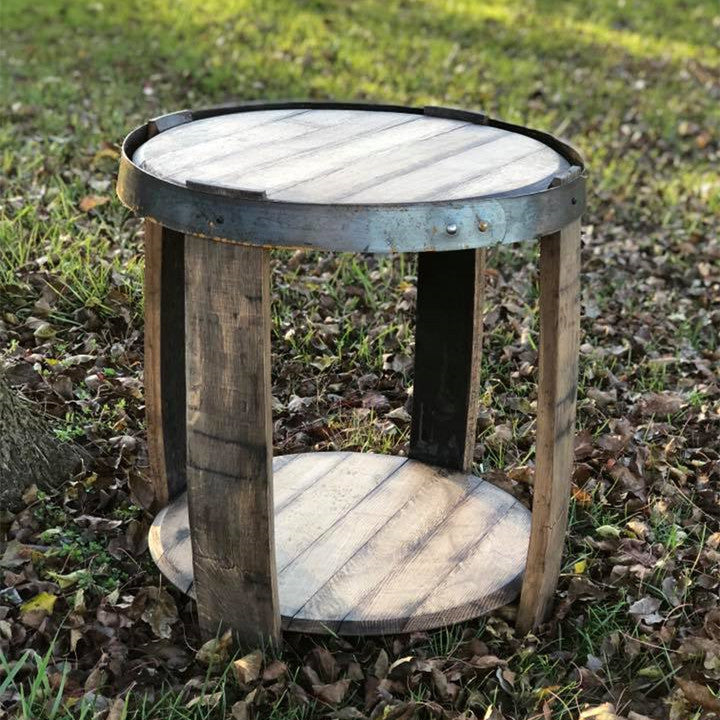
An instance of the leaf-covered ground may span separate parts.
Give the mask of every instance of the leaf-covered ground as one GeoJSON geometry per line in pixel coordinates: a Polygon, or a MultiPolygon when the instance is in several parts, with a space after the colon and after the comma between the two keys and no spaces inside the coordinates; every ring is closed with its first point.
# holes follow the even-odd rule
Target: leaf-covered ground
{"type": "MultiPolygon", "coordinates": [[[[0,110],[0,353],[12,383],[51,417],[58,436],[80,443],[98,459],[92,472],[70,479],[53,494],[30,488],[22,512],[0,517],[0,718],[363,718],[642,718],[688,720],[720,716],[720,349],[719,133],[720,11],[715,2],[506,1],[381,0],[155,0],[111,2],[5,0],[0,7],[0,66],[4,101],[0,110]],[[289,635],[279,651],[244,648],[236,665],[225,639],[200,647],[190,601],[162,582],[146,552],[146,460],[142,373],[142,226],[113,197],[119,143],[126,130],[161,112],[237,98],[328,97],[464,106],[562,134],[583,150],[591,170],[590,202],[584,225],[581,380],[571,523],[553,617],[534,637],[514,634],[512,606],[465,626],[405,637],[355,640],[289,635]]],[[[275,256],[273,320],[275,452],[352,448],[401,453],[406,446],[412,369],[415,264],[413,257],[372,258],[300,252],[275,256]]],[[[532,496],[537,323],[536,250],[529,245],[490,252],[481,422],[477,430],[476,469],[529,504],[532,496]]]]}

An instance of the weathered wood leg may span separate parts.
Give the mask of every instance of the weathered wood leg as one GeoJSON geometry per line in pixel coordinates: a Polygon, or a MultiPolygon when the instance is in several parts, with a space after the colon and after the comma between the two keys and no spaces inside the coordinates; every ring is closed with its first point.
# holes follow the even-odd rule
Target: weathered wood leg
{"type": "Polygon", "coordinates": [[[145,362],[144,377],[149,456],[154,496],[152,507],[157,511],[183,491],[186,485],[185,368],[184,337],[185,328],[184,305],[184,235],[147,220],[145,226],[145,275],[144,290],[145,320],[145,362]]]}
{"type": "Polygon", "coordinates": [[[279,638],[280,625],[274,545],[270,360],[270,275],[268,251],[188,236],[186,244],[186,295],[188,492],[195,588],[201,630],[212,637],[221,626],[232,628],[241,642],[256,645],[260,636],[272,642],[279,638]]]}
{"type": "Polygon", "coordinates": [[[409,455],[413,458],[435,465],[466,471],[471,469],[475,442],[482,340],[485,250],[462,250],[458,251],[420,253],[418,257],[418,275],[413,412],[409,455]]]}
{"type": "Polygon", "coordinates": [[[577,390],[580,318],[580,221],[576,220],[558,232],[541,238],[540,271],[540,326],[539,379],[537,411],[536,461],[531,532],[528,555],[517,620],[518,629],[523,633],[535,627],[545,619],[557,584],[566,530],[573,461],[576,396],[577,390]]]}

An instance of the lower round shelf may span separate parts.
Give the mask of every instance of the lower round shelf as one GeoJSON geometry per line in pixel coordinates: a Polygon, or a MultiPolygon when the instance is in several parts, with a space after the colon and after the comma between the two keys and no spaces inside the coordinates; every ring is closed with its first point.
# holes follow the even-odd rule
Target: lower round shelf
{"type": "MultiPolygon", "coordinates": [[[[280,456],[273,461],[276,553],[280,607],[284,629],[311,632],[333,632],[349,635],[398,633],[429,629],[470,619],[511,601],[517,595],[526,561],[531,513],[509,494],[476,476],[451,472],[402,457],[366,453],[328,452],[280,456]]],[[[187,496],[183,494],[157,515],[149,536],[150,553],[163,574],[184,592],[194,597],[190,530],[188,526],[187,496]]]]}

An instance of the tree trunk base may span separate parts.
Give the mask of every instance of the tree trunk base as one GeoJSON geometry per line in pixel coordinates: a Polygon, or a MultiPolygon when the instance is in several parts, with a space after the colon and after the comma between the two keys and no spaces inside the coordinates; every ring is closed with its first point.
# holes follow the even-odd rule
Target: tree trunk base
{"type": "Polygon", "coordinates": [[[13,391],[5,379],[0,374],[0,508],[12,511],[20,508],[22,496],[26,489],[34,484],[41,488],[54,487],[67,480],[81,469],[84,455],[79,449],[57,439],[39,411],[13,391]]]}

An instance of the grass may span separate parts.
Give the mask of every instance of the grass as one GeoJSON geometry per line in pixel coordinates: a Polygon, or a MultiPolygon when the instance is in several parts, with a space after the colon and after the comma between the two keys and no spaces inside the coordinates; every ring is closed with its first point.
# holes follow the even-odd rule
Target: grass
{"type": "MultiPolygon", "coordinates": [[[[567,8],[541,1],[528,12],[522,2],[412,2],[390,4],[367,0],[355,3],[301,2],[288,13],[285,1],[199,4],[188,0],[178,3],[85,3],[51,0],[30,6],[10,0],[2,8],[5,43],[2,81],[8,101],[0,134],[0,150],[6,175],[4,211],[0,217],[0,272],[9,285],[15,270],[39,255],[47,258],[59,292],[66,294],[65,309],[90,306],[110,314],[106,298],[116,287],[111,277],[115,272],[135,314],[141,311],[141,257],[125,228],[129,217],[115,200],[89,223],[76,206],[87,192],[112,193],[109,173],[116,164],[114,145],[129,127],[165,110],[240,97],[325,96],[375,98],[395,102],[456,104],[482,108],[494,115],[569,134],[591,159],[594,193],[633,201],[635,223],[657,212],[670,220],[688,198],[705,191],[711,209],[720,195],[709,158],[679,133],[679,121],[705,129],[713,113],[712,100],[689,74],[696,64],[710,72],[719,55],[712,45],[714,16],[711,3],[697,3],[687,12],[671,1],[626,11],[610,1],[567,8]],[[684,177],[664,160],[649,173],[637,159],[668,142],[683,155],[684,177]],[[617,152],[617,134],[640,133],[642,138],[617,152]],[[642,183],[642,198],[628,194],[642,183]],[[42,198],[42,211],[28,200],[42,198]],[[662,64],[663,73],[654,73],[652,63],[662,64]],[[120,240],[119,253],[108,249],[120,240]]],[[[351,259],[331,278],[339,283],[363,281],[351,259]]],[[[360,339],[360,354],[377,367],[379,355],[360,339]]],[[[371,308],[381,301],[370,295],[371,308]]]]}
{"type": "MultiPolygon", "coordinates": [[[[69,662],[59,668],[52,663],[52,647],[45,655],[41,656],[29,650],[12,665],[0,651],[0,668],[5,676],[0,686],[0,696],[7,690],[16,687],[19,698],[17,720],[90,720],[111,711],[115,711],[117,720],[143,720],[147,718],[162,718],[166,720],[210,720],[225,717],[230,708],[229,697],[233,683],[229,676],[229,664],[218,680],[222,690],[208,693],[205,686],[209,683],[209,675],[201,685],[196,701],[189,701],[182,693],[162,688],[152,697],[148,695],[137,697],[131,707],[131,697],[118,698],[111,706],[103,696],[86,695],[70,703],[64,692],[71,670],[69,662]],[[20,683],[15,680],[25,670],[26,682],[20,683]]],[[[273,711],[269,717],[287,720],[301,720],[308,716],[306,712],[277,714],[273,711]]],[[[218,679],[213,678],[212,685],[214,690],[218,679]]]]}
{"type": "MultiPolygon", "coordinates": [[[[113,195],[119,141],[129,129],[162,112],[240,99],[295,97],[365,98],[386,102],[464,106],[566,136],[583,151],[590,165],[590,206],[586,217],[584,258],[585,286],[579,423],[598,442],[642,393],[687,390],[688,408],[675,417],[654,419],[681,440],[676,454],[654,422],[644,421],[637,434],[652,451],[645,460],[658,485],[680,476],[682,499],[675,505],[652,488],[646,503],[626,499],[601,463],[592,466],[588,503],[573,502],[562,588],[566,594],[578,560],[587,560],[586,576],[608,586],[608,558],[585,540],[607,525],[629,537],[628,521],[645,517],[666,568],[675,564],[696,580],[704,538],[711,534],[713,518],[696,519],[699,496],[685,481],[710,463],[705,450],[717,451],[716,400],[709,380],[690,365],[699,358],[711,368],[719,346],[712,302],[718,287],[703,284],[718,258],[694,259],[715,235],[720,193],[716,170],[720,15],[714,2],[505,0],[354,0],[138,0],[94,2],[83,0],[4,1],[0,6],[0,81],[5,102],[0,112],[0,337],[9,337],[0,354],[11,360],[42,350],[37,366],[50,383],[67,354],[104,353],[105,377],[114,388],[130,388],[121,400],[105,400],[79,382],[70,403],[47,403],[65,440],[142,434],[142,400],[128,380],[138,383],[143,361],[133,350],[113,356],[107,347],[135,347],[142,324],[142,230],[113,195]],[[588,389],[619,386],[619,399],[605,411],[585,395],[588,389]],[[86,213],[79,203],[95,195],[103,202],[86,213]],[[654,330],[643,346],[634,338],[649,325],[654,330]]],[[[413,377],[401,360],[413,354],[414,258],[276,252],[274,256],[273,383],[283,422],[275,441],[286,451],[301,434],[303,446],[396,452],[407,443],[408,427],[333,402],[365,377],[393,378],[392,407],[402,405],[413,377]],[[294,395],[310,401],[298,416],[286,411],[294,395]]],[[[568,672],[565,652],[578,664],[593,654],[605,663],[605,683],[619,695],[662,703],[681,665],[666,645],[642,645],[632,662],[604,657],[608,637],[649,643],[627,617],[628,592],[610,588],[605,597],[562,620],[555,635],[519,644],[500,617],[474,628],[517,676],[512,698],[491,673],[466,688],[478,717],[492,704],[502,704],[508,717],[570,718],[600,695],[568,672]]],[[[536,248],[529,244],[492,251],[482,378],[486,426],[478,435],[483,472],[524,465],[531,460],[537,326],[536,248]],[[511,428],[510,442],[487,441],[500,423],[511,428]]],[[[21,718],[91,718],[92,708],[61,703],[66,669],[52,664],[53,650],[1,659],[0,692],[19,692],[21,718]]],[[[49,501],[37,521],[46,529],[61,527],[54,549],[98,576],[88,595],[126,582],[105,551],[63,526],[62,506],[49,501]]],[[[216,707],[192,706],[175,690],[158,690],[155,699],[135,697],[123,718],[224,718],[236,689],[228,679],[216,707]]],[[[452,657],[463,639],[461,627],[433,632],[422,649],[429,657],[452,657]]],[[[268,717],[298,720],[326,710],[313,705],[291,709],[285,699],[271,706],[268,717]]],[[[633,589],[662,597],[656,576],[633,589]]],[[[432,692],[425,685],[413,691],[418,702],[426,702],[432,692]]]]}

